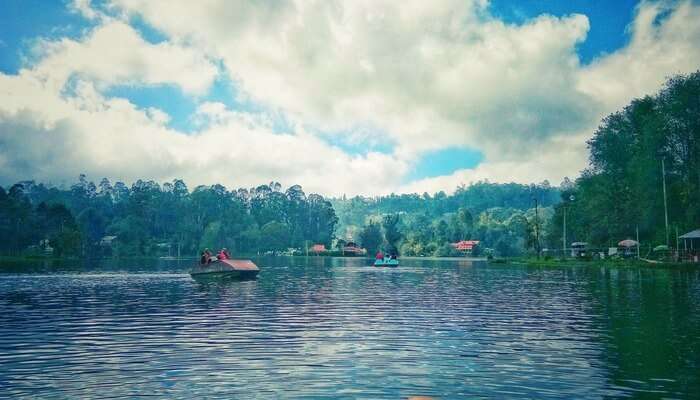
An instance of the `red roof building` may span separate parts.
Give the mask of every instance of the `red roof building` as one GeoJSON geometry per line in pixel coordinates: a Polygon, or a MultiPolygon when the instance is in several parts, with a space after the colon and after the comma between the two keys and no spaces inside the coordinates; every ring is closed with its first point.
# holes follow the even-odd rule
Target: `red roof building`
{"type": "Polygon", "coordinates": [[[326,250],[325,245],[323,244],[314,244],[311,249],[312,252],[317,253],[325,252],[326,250]]]}
{"type": "Polygon", "coordinates": [[[450,244],[456,249],[456,250],[466,252],[471,252],[479,243],[479,241],[475,240],[464,240],[459,242],[450,244]]]}

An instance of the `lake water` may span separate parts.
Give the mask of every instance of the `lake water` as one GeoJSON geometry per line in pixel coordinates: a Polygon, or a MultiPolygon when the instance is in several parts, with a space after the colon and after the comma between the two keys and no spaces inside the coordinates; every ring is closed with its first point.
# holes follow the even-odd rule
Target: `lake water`
{"type": "Polygon", "coordinates": [[[83,398],[128,397],[152,395],[173,398],[403,398],[420,395],[441,398],[476,397],[599,398],[603,397],[696,398],[700,395],[700,270],[574,268],[538,268],[500,265],[490,266],[454,261],[404,260],[398,269],[378,269],[359,259],[293,258],[255,259],[262,270],[257,281],[200,285],[186,273],[189,262],[149,261],[104,262],[79,267],[5,264],[0,270],[0,397],[83,398]]]}

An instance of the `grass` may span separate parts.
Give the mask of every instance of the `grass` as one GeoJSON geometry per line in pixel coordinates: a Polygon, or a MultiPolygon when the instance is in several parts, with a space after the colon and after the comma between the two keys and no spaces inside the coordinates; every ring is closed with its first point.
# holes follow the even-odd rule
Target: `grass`
{"type": "Polygon", "coordinates": [[[656,268],[677,268],[700,267],[700,265],[689,263],[667,262],[650,263],[646,261],[634,259],[605,259],[591,260],[571,258],[564,259],[558,258],[542,258],[538,259],[533,257],[512,257],[514,258],[495,259],[488,262],[491,264],[501,264],[522,265],[544,267],[575,266],[616,267],[633,267],[656,268]]]}

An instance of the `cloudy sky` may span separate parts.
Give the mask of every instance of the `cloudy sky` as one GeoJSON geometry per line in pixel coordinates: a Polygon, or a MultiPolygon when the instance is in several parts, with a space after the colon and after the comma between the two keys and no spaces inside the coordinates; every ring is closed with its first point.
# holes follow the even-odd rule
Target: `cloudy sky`
{"type": "Polygon", "coordinates": [[[564,176],[576,177],[587,162],[586,142],[602,118],[635,98],[658,90],[669,75],[696,71],[700,66],[700,4],[694,1],[571,0],[347,1],[130,0],[76,1],[4,0],[0,14],[0,186],[29,178],[59,185],[75,181],[81,172],[96,181],[103,177],[128,182],[141,178],[165,181],[183,177],[189,185],[222,183],[229,187],[249,187],[274,180],[328,195],[452,191],[458,185],[485,179],[497,182],[560,182],[564,176]]]}

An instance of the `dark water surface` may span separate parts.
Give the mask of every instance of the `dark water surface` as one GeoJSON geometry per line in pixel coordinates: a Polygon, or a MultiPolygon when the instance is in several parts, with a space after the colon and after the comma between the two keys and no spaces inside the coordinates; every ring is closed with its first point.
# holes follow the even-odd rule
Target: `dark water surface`
{"type": "Polygon", "coordinates": [[[78,267],[10,265],[0,266],[0,397],[80,398],[154,396],[173,398],[400,398],[419,394],[441,398],[477,397],[598,398],[604,397],[693,398],[700,396],[700,274],[699,270],[574,268],[543,268],[475,265],[453,261],[405,260],[398,269],[377,269],[358,259],[268,258],[256,260],[262,270],[257,281],[202,285],[189,278],[186,262],[166,261],[107,263],[78,267]]]}

